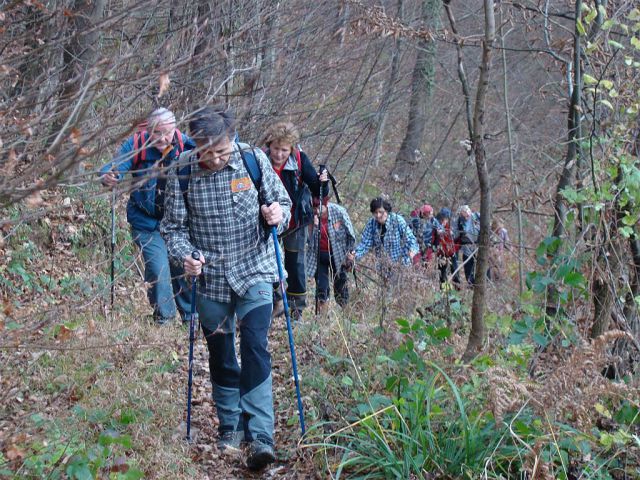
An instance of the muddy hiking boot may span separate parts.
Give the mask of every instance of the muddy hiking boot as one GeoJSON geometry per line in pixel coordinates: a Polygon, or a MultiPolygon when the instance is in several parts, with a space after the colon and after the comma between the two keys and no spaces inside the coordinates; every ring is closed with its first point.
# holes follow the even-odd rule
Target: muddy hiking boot
{"type": "Polygon", "coordinates": [[[282,300],[277,300],[273,305],[272,318],[276,318],[282,315],[284,315],[284,304],[282,300]]]}
{"type": "Polygon", "coordinates": [[[261,470],[269,464],[275,462],[275,454],[272,446],[259,440],[255,440],[249,445],[246,462],[249,469],[254,471],[261,470]]]}
{"type": "Polygon", "coordinates": [[[218,448],[222,454],[229,455],[236,455],[241,453],[241,444],[244,439],[244,431],[226,431],[221,433],[217,443],[218,448]]]}

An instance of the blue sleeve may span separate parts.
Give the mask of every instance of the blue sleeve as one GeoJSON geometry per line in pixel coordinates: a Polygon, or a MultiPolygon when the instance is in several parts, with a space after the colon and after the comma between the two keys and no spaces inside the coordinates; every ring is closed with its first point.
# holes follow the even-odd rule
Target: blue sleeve
{"type": "Polygon", "coordinates": [[[113,170],[118,172],[118,179],[122,178],[123,174],[131,170],[133,166],[134,151],[133,144],[133,137],[129,137],[121,146],[118,152],[111,162],[108,163],[101,168],[99,174],[101,176],[113,170]]]}
{"type": "Polygon", "coordinates": [[[188,151],[196,148],[196,145],[194,140],[193,139],[183,132],[181,132],[182,134],[184,147],[184,151],[188,151]]]}
{"type": "Polygon", "coordinates": [[[373,245],[373,241],[375,232],[375,226],[373,223],[376,219],[370,219],[363,230],[360,242],[356,248],[356,259],[359,259],[363,256],[370,250],[373,245]]]}

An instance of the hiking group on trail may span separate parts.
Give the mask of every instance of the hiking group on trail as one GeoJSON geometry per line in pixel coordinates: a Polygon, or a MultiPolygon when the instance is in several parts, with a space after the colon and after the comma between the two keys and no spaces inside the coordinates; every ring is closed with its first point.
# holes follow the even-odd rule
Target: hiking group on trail
{"type": "MultiPolygon", "coordinates": [[[[133,240],[142,253],[147,294],[155,323],[162,326],[173,320],[178,312],[185,323],[196,311],[208,348],[212,395],[218,415],[218,448],[222,453],[237,454],[246,443],[246,465],[256,471],[275,461],[273,395],[268,333],[273,317],[286,313],[296,386],[298,381],[289,318],[300,319],[307,304],[307,277],[315,279],[316,314],[326,312],[332,285],[336,303],[344,308],[349,302],[348,275],[368,252],[375,256],[378,273],[388,285],[400,269],[437,263],[441,287],[451,281],[460,289],[458,250],[462,251],[462,265],[468,285],[475,283],[475,257],[480,230],[479,215],[463,204],[454,222],[449,208],[442,208],[435,216],[433,206],[426,204],[414,210],[409,221],[394,211],[389,200],[379,196],[370,201],[371,216],[357,241],[352,221],[339,200],[332,175],[323,165],[317,170],[298,144],[300,134],[291,122],[277,122],[268,127],[260,148],[239,141],[232,112],[222,106],[205,106],[190,116],[188,136],[177,129],[175,115],[164,107],[152,111],[143,127],[123,143],[114,159],[100,170],[102,184],[114,190],[127,172],[133,176],[126,210],[133,240]],[[284,269],[287,275],[286,286],[280,292],[279,248],[284,249],[284,269]],[[240,336],[239,364],[235,344],[236,329],[240,336]],[[328,180],[332,180],[337,203],[332,202],[328,180]],[[196,277],[194,293],[188,280],[196,277]]],[[[507,232],[502,224],[494,223],[496,251],[501,253],[490,264],[489,277],[497,281],[505,273],[502,252],[510,247],[507,232]]],[[[302,407],[298,391],[300,422],[304,426],[302,407]]]]}

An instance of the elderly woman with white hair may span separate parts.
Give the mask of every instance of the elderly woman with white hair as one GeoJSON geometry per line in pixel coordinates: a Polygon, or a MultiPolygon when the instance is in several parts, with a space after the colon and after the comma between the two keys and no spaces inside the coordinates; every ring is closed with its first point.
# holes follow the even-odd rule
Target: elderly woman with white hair
{"type": "Polygon", "coordinates": [[[475,281],[475,257],[480,230],[480,218],[479,213],[473,213],[471,209],[468,205],[462,205],[458,211],[459,215],[455,226],[456,230],[455,235],[456,242],[461,245],[463,266],[466,280],[470,285],[474,285],[475,281]]]}
{"type": "Polygon", "coordinates": [[[176,128],[176,120],[174,114],[166,108],[158,108],[149,114],[145,127],[123,142],[114,159],[100,170],[101,182],[105,187],[114,188],[127,172],[132,174],[132,188],[127,206],[127,219],[131,227],[132,237],[142,252],[145,268],[144,279],[148,286],[147,297],[153,309],[153,319],[158,324],[165,324],[173,320],[176,314],[176,305],[183,319],[190,310],[190,294],[188,286],[182,277],[183,273],[181,269],[169,263],[166,246],[159,230],[160,221],[164,214],[164,201],[167,172],[183,151],[195,148],[194,141],[176,128]]]}

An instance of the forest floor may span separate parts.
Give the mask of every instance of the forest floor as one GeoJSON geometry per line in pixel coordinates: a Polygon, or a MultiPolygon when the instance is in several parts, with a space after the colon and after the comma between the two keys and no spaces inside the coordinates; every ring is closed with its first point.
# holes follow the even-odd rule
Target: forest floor
{"type": "MultiPolygon", "coordinates": [[[[3,410],[0,420],[0,478],[172,478],[176,479],[305,478],[325,478],[328,458],[317,459],[308,444],[314,441],[313,433],[302,446],[285,318],[274,319],[269,337],[272,354],[274,402],[276,420],[275,437],[277,461],[262,472],[252,473],[244,466],[244,458],[221,456],[216,446],[217,420],[211,399],[207,346],[199,330],[195,345],[192,421],[193,443],[185,442],[186,398],[189,336],[187,327],[177,324],[162,326],[153,325],[142,282],[130,276],[116,288],[116,308],[113,316],[108,312],[103,295],[83,302],[80,295],[44,297],[33,290],[32,303],[25,302],[18,308],[5,297],[0,328],[3,337],[0,352],[0,398],[3,410]]],[[[344,359],[358,354],[379,349],[383,354],[397,341],[393,306],[388,306],[387,319],[393,327],[383,334],[378,330],[380,299],[375,285],[361,276],[359,288],[353,291],[351,306],[344,312],[333,301],[327,317],[315,318],[312,304],[293,327],[308,430],[316,427],[315,435],[348,425],[350,421],[340,416],[355,397],[345,377],[350,367],[344,359]],[[344,356],[329,372],[322,365],[327,358],[344,356]]],[[[58,253],[51,276],[73,271],[80,278],[92,277],[90,272],[78,268],[78,257],[58,253]]],[[[417,299],[405,304],[399,298],[400,309],[412,311],[417,299]]],[[[411,297],[415,290],[405,290],[411,297]]]]}

